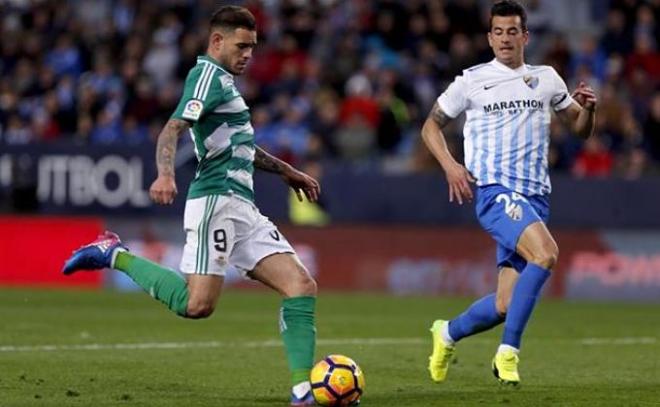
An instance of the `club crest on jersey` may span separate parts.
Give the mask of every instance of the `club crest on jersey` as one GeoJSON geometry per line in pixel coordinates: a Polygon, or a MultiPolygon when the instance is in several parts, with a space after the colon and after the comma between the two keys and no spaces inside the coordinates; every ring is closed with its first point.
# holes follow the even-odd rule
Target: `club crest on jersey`
{"type": "Polygon", "coordinates": [[[535,76],[527,75],[523,76],[523,78],[526,85],[532,89],[534,89],[538,86],[539,82],[539,78],[535,76]]]}
{"type": "Polygon", "coordinates": [[[203,102],[193,99],[187,102],[184,107],[182,115],[183,118],[193,120],[198,120],[203,110],[203,102]]]}

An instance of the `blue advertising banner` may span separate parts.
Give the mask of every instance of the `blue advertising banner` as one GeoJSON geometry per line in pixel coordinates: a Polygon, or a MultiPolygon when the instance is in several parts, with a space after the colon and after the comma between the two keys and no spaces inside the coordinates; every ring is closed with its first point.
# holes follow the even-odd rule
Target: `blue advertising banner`
{"type": "MultiPolygon", "coordinates": [[[[135,149],[93,146],[80,147],[68,144],[42,144],[33,146],[15,146],[5,147],[0,154],[0,187],[13,203],[14,209],[20,210],[33,205],[40,213],[103,213],[109,210],[126,211],[143,211],[151,206],[148,194],[149,185],[155,175],[153,147],[149,146],[135,149]]],[[[182,171],[190,174],[195,170],[185,167],[182,171]]]]}
{"type": "MultiPolygon", "coordinates": [[[[195,174],[196,159],[183,141],[177,157],[177,179],[179,195],[172,206],[155,206],[149,200],[148,189],[156,174],[154,146],[150,144],[138,147],[82,146],[69,143],[20,146],[0,146],[0,212],[23,212],[49,214],[105,215],[110,211],[116,215],[139,216],[178,216],[182,213],[188,184],[195,174]]],[[[376,169],[363,170],[324,162],[321,177],[323,206],[333,223],[404,224],[477,226],[473,204],[459,205],[448,202],[447,185],[440,171],[415,174],[386,174],[376,169]]],[[[660,178],[653,177],[636,180],[610,179],[576,179],[565,176],[553,176],[550,227],[660,229],[660,178]]],[[[277,176],[259,171],[255,174],[256,201],[262,212],[278,221],[288,221],[289,198],[286,187],[277,176]]]]}
{"type": "MultiPolygon", "coordinates": [[[[132,216],[179,216],[183,211],[187,189],[195,174],[196,158],[190,157],[177,165],[176,174],[179,195],[172,206],[161,206],[153,204],[149,198],[148,190],[156,175],[155,146],[149,144],[133,148],[106,146],[82,146],[67,143],[63,144],[42,144],[31,146],[0,146],[0,212],[25,212],[49,214],[105,215],[109,213],[132,216]]],[[[286,189],[277,177],[261,174],[255,178],[255,184],[266,204],[266,212],[279,219],[287,219],[286,189]],[[278,199],[266,199],[275,195],[278,199]]]]}

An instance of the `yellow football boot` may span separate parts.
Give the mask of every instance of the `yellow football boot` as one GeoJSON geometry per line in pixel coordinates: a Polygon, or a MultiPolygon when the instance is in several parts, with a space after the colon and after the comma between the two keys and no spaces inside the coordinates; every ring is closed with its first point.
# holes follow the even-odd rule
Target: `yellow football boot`
{"type": "Polygon", "coordinates": [[[444,320],[436,320],[430,329],[433,341],[433,350],[431,355],[429,358],[429,365],[428,367],[432,380],[436,382],[441,382],[445,380],[449,366],[455,351],[455,346],[446,344],[442,336],[442,331],[447,323],[449,322],[444,320]]]}
{"type": "Polygon", "coordinates": [[[503,351],[496,354],[492,362],[492,367],[493,373],[500,383],[503,384],[517,386],[520,382],[518,370],[519,357],[514,351],[503,351]]]}

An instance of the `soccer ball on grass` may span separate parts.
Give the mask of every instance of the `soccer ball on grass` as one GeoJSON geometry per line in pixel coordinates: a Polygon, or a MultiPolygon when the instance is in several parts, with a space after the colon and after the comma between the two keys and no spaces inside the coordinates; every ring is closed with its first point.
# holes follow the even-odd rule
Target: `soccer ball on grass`
{"type": "Polygon", "coordinates": [[[359,366],[351,358],[341,355],[329,355],[324,358],[315,365],[312,370],[310,375],[311,379],[312,392],[317,403],[322,406],[331,406],[335,407],[354,406],[358,405],[365,386],[364,376],[359,366]]]}

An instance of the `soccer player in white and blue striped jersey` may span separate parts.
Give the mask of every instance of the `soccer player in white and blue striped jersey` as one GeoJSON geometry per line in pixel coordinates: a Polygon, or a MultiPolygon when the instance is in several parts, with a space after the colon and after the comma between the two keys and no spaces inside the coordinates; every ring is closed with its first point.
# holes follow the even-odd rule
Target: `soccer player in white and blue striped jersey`
{"type": "Polygon", "coordinates": [[[480,224],[497,241],[497,264],[499,271],[497,291],[478,300],[459,316],[449,321],[437,320],[432,324],[433,351],[428,364],[432,379],[439,382],[444,380],[457,340],[484,331],[504,322],[503,338],[492,363],[493,373],[501,383],[517,385],[520,381],[518,366],[521,337],[543,286],[557,260],[558,247],[546,226],[549,214],[549,196],[551,189],[548,171],[549,130],[551,111],[578,136],[585,139],[593,133],[597,98],[593,90],[582,82],[571,96],[564,82],[552,67],[524,64],[524,48],[528,41],[525,9],[515,1],[505,0],[492,5],[488,41],[496,57],[491,62],[475,66],[463,71],[437,100],[422,130],[422,139],[445,171],[449,186],[449,200],[461,204],[474,198],[470,183],[476,183],[476,211],[480,224]],[[441,128],[463,112],[467,113],[464,131],[465,167],[457,162],[448,150],[441,128]]]}

